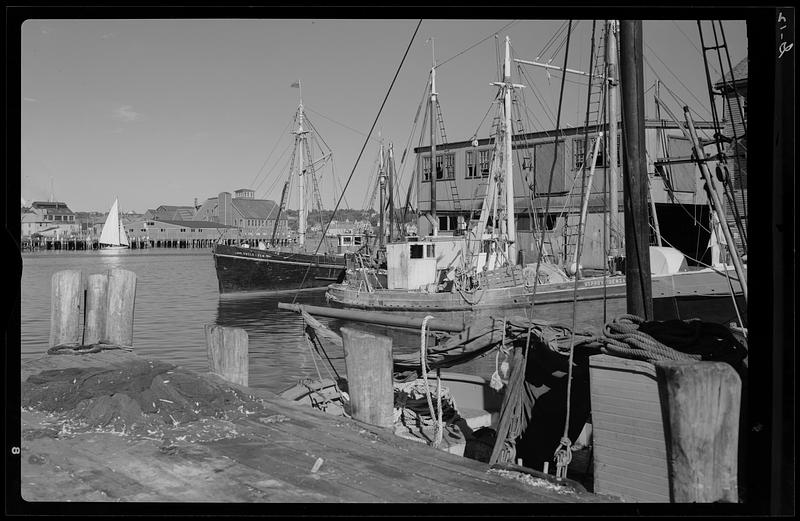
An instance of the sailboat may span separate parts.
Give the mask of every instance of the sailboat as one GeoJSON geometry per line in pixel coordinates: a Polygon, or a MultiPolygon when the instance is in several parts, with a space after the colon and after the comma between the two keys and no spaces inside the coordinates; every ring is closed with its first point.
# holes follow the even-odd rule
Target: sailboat
{"type": "MultiPolygon", "coordinates": [[[[615,272],[591,277],[581,277],[579,261],[560,265],[552,262],[518,264],[519,241],[516,234],[511,116],[512,91],[524,87],[511,82],[509,39],[506,38],[504,80],[494,84],[500,91],[497,99],[504,100],[498,120],[504,121],[494,142],[494,156],[479,219],[464,234],[440,235],[437,229],[435,186],[439,177],[431,171],[431,235],[386,244],[386,278],[364,269],[349,269],[344,281],[329,286],[326,297],[330,306],[381,312],[398,312],[415,318],[430,315],[467,326],[478,316],[490,314],[495,317],[533,314],[537,319],[560,320],[573,313],[573,300],[581,301],[580,325],[599,324],[606,318],[626,313],[626,276],[615,272]]],[[[743,293],[747,290],[743,271],[727,265],[697,269],[688,267],[684,254],[673,247],[650,247],[653,305],[657,320],[699,318],[727,325],[733,322],[745,325],[743,293]]],[[[431,70],[431,109],[436,102],[435,65],[431,70]]],[[[435,136],[432,124],[430,154],[436,157],[435,136]]],[[[594,165],[597,151],[595,146],[590,165],[594,165]]],[[[578,214],[585,214],[586,197],[578,214]]]]}
{"type": "MultiPolygon", "coordinates": [[[[357,230],[346,230],[331,237],[319,236],[319,241],[309,240],[307,199],[310,186],[318,207],[322,211],[316,173],[333,157],[330,150],[316,161],[311,157],[314,128],[310,123],[304,109],[301,93],[299,105],[295,113],[294,145],[288,177],[284,184],[270,241],[259,241],[253,246],[247,243],[233,245],[218,243],[213,246],[213,255],[220,293],[236,293],[260,291],[280,291],[321,288],[343,279],[345,270],[345,253],[354,252],[366,245],[365,235],[357,230]],[[292,183],[296,178],[298,186],[298,229],[296,237],[279,236],[279,226],[286,209],[292,183]]],[[[300,87],[299,81],[292,86],[300,87]]]]}
{"type": "Polygon", "coordinates": [[[120,250],[129,248],[129,240],[119,217],[118,204],[118,198],[116,198],[109,212],[105,222],[98,242],[102,250],[120,250]]]}

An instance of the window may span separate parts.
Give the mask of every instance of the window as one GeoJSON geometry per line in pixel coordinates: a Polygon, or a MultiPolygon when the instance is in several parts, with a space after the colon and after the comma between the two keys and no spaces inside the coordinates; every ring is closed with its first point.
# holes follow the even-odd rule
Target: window
{"type": "Polygon", "coordinates": [[[352,237],[346,236],[344,237],[343,238],[343,245],[351,245],[352,243],[352,237]]]}
{"type": "Polygon", "coordinates": [[[491,156],[491,150],[480,150],[479,153],[479,162],[481,174],[484,178],[489,176],[491,156]]]}
{"type": "Polygon", "coordinates": [[[195,231],[195,229],[191,229],[191,232],[194,233],[195,231]]]}
{"type": "Polygon", "coordinates": [[[362,238],[361,236],[357,236],[355,237],[354,238],[354,245],[361,245],[362,243],[362,238]]]}
{"type": "Polygon", "coordinates": [[[197,230],[202,233],[203,231],[202,227],[201,229],[197,230]]]}
{"type": "Polygon", "coordinates": [[[450,153],[445,155],[445,173],[447,179],[455,179],[455,153],[450,153]]]}
{"type": "Polygon", "coordinates": [[[145,232],[148,230],[145,228],[140,229],[141,232],[145,232]]]}
{"type": "Polygon", "coordinates": [[[166,229],[162,228],[161,227],[160,232],[165,232],[165,230],[166,229]]]}
{"type": "Polygon", "coordinates": [[[435,245],[431,244],[427,244],[429,245],[426,245],[426,257],[430,258],[435,257],[435,245]]]}
{"type": "Polygon", "coordinates": [[[471,150],[466,150],[466,178],[478,178],[477,165],[475,159],[475,151],[471,150]]]}
{"type": "Polygon", "coordinates": [[[429,157],[423,157],[423,181],[430,181],[431,165],[431,158],[429,157]]]}
{"type": "Polygon", "coordinates": [[[436,160],[436,179],[439,180],[443,179],[443,158],[441,155],[437,155],[436,160]]]}
{"type": "Polygon", "coordinates": [[[181,228],[180,231],[181,232],[186,232],[186,229],[185,228],[181,228]]]}
{"type": "Polygon", "coordinates": [[[424,249],[422,244],[410,244],[410,258],[414,259],[418,259],[423,258],[424,249]]]}
{"type": "Polygon", "coordinates": [[[583,138],[584,137],[573,139],[573,169],[577,170],[581,168],[583,164],[585,156],[585,146],[586,144],[583,138]]]}

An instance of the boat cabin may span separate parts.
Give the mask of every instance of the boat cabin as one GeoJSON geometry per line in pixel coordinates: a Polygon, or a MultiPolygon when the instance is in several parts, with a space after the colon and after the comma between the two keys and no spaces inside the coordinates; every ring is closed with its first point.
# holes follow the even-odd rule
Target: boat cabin
{"type": "Polygon", "coordinates": [[[405,242],[386,243],[387,275],[388,289],[424,289],[427,285],[439,283],[439,273],[443,270],[454,269],[462,266],[466,251],[467,243],[464,237],[409,237],[405,242]]]}
{"type": "Polygon", "coordinates": [[[337,235],[337,253],[341,254],[359,251],[366,242],[364,234],[354,233],[341,233],[337,235]]]}

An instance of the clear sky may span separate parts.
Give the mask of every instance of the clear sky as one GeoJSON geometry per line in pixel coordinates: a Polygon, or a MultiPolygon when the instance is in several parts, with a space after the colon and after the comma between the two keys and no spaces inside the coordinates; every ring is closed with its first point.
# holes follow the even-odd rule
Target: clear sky
{"type": "MultiPolygon", "coordinates": [[[[288,130],[299,100],[299,90],[289,86],[299,79],[308,116],[334,154],[334,169],[325,169],[321,183],[324,207],[333,208],[335,187],[345,184],[419,20],[256,19],[72,20],[27,20],[22,27],[21,195],[27,202],[49,199],[51,191],[75,211],[107,211],[118,195],[121,210],[141,213],[161,205],[190,205],[222,192],[251,187],[259,198],[279,199],[292,140],[288,130]]],[[[362,208],[370,197],[379,136],[394,143],[397,162],[409,138],[431,67],[433,38],[437,63],[437,84],[448,140],[457,141],[489,136],[491,116],[480,125],[497,91],[489,83],[498,79],[498,52],[506,35],[510,36],[513,58],[563,63],[564,49],[553,55],[547,44],[566,20],[424,20],[346,193],[347,208],[362,208]]],[[[657,77],[701,118],[711,119],[696,21],[644,21],[645,86],[652,86],[657,77]]],[[[561,75],[524,65],[525,76],[517,78],[516,65],[513,81],[528,85],[524,92],[530,117],[525,131],[553,130],[561,75]]],[[[561,124],[580,125],[585,117],[586,85],[582,76],[568,76],[561,124]]],[[[586,71],[588,67],[592,20],[580,20],[573,29],[567,67],[586,71]]],[[[723,24],[733,66],[748,55],[745,22],[726,20],[723,24]]],[[[677,114],[681,106],[663,90],[661,95],[677,114]]],[[[648,115],[655,113],[651,88],[645,98],[648,115]]],[[[418,144],[420,122],[411,146],[418,144]]],[[[409,180],[410,165],[405,167],[404,180],[409,180]]]]}

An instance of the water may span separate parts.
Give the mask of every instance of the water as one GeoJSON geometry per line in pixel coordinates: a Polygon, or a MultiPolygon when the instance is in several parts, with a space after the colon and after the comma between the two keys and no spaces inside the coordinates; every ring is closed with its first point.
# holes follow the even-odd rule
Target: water
{"type": "MultiPolygon", "coordinates": [[[[303,334],[303,320],[297,313],[277,309],[278,302],[293,302],[301,304],[325,305],[324,289],[297,293],[282,293],[236,296],[220,296],[211,251],[204,249],[147,249],[116,252],[74,251],[23,253],[23,269],[21,285],[21,354],[23,360],[43,356],[48,347],[50,323],[50,287],[52,274],[65,269],[80,269],[86,276],[115,268],[124,268],[137,274],[133,335],[135,352],[142,356],[176,364],[192,370],[204,371],[208,369],[204,325],[211,324],[244,328],[249,335],[249,385],[280,392],[303,378],[335,375],[328,364],[313,356],[303,334]]],[[[345,375],[342,350],[326,344],[326,351],[339,375],[345,375]]],[[[343,324],[323,318],[319,320],[337,329],[343,324]]]]}

